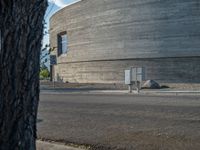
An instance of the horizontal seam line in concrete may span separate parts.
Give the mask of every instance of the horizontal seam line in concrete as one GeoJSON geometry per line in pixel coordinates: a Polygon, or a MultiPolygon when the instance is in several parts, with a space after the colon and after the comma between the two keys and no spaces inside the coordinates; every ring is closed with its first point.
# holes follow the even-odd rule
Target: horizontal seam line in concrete
{"type": "Polygon", "coordinates": [[[56,64],[70,64],[75,63],[90,62],[102,62],[106,61],[105,62],[114,61],[118,61],[133,60],[137,60],[135,61],[142,60],[146,60],[144,61],[155,59],[159,60],[163,59],[161,60],[166,59],[174,59],[172,58],[177,59],[182,58],[180,59],[189,58],[200,58],[200,56],[187,56],[187,57],[185,56],[183,57],[161,57],[147,58],[131,58],[117,59],[108,59],[102,60],[104,59],[100,60],[97,60],[99,59],[95,60],[80,61],[65,62],[59,63],[56,64]]]}

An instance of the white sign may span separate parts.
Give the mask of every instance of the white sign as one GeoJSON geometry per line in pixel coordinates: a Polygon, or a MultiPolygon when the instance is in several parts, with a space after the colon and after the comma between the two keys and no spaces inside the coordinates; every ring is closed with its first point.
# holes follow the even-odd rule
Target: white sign
{"type": "Polygon", "coordinates": [[[131,83],[131,70],[125,70],[125,83],[126,85],[130,85],[131,83]]]}
{"type": "Polygon", "coordinates": [[[125,70],[125,84],[128,85],[129,85],[129,92],[132,93],[132,86],[134,83],[134,81],[136,86],[137,92],[138,93],[139,93],[140,87],[141,82],[145,80],[145,75],[144,68],[140,67],[132,67],[128,70],[125,70]]]}
{"type": "Polygon", "coordinates": [[[131,68],[132,72],[132,81],[139,81],[140,82],[145,80],[145,77],[144,68],[138,67],[133,67],[131,68]]]}

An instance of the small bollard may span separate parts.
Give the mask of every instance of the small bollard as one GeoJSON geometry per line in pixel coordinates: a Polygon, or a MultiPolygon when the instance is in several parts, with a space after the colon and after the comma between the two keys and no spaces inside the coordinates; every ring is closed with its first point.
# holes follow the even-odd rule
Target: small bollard
{"type": "Polygon", "coordinates": [[[139,94],[140,92],[140,82],[138,81],[135,82],[136,88],[136,93],[139,94]]]}
{"type": "Polygon", "coordinates": [[[132,93],[132,84],[129,84],[129,93],[132,93]]]}

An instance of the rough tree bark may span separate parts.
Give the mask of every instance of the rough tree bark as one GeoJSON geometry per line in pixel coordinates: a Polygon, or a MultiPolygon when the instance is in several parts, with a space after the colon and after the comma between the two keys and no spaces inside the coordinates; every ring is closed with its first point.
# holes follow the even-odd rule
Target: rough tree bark
{"type": "Polygon", "coordinates": [[[39,73],[41,42],[43,34],[43,19],[47,4],[47,0],[0,0],[0,25],[1,37],[0,60],[0,150],[35,150],[36,148],[35,144],[36,136],[36,124],[37,112],[39,97],[39,73]]]}

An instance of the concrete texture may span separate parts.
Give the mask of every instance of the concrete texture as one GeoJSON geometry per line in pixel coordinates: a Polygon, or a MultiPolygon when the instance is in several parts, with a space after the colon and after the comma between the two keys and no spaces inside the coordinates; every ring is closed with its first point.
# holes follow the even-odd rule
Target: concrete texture
{"type": "MultiPolygon", "coordinates": [[[[77,90],[86,91],[91,90],[95,91],[96,90],[126,90],[128,89],[128,85],[122,84],[112,84],[94,83],[71,83],[57,82],[41,81],[40,84],[40,90],[52,90],[59,91],[66,90],[70,91],[77,90]]],[[[166,83],[159,83],[161,87],[162,88],[157,90],[160,91],[199,91],[200,89],[200,84],[196,84],[186,83],[182,84],[166,83]]],[[[149,91],[149,89],[148,89],[144,89],[142,90],[149,91]]]]}
{"type": "Polygon", "coordinates": [[[49,143],[51,142],[37,141],[37,150],[85,150],[87,149],[77,148],[76,148],[68,146],[53,142],[49,143]]]}
{"type": "Polygon", "coordinates": [[[65,143],[70,143],[91,145],[91,148],[98,150],[159,150],[199,150],[200,144],[200,129],[199,125],[200,121],[200,96],[147,96],[125,95],[115,95],[105,94],[101,95],[79,94],[74,95],[72,94],[60,94],[56,95],[52,94],[41,94],[38,118],[38,137],[42,139],[47,139],[55,141],[61,141],[65,143]]]}
{"type": "Polygon", "coordinates": [[[50,25],[50,39],[51,47],[57,47],[57,35],[63,31],[67,31],[69,46],[68,44],[69,52],[65,55],[57,56],[58,64],[54,69],[56,78],[64,81],[85,83],[86,82],[109,83],[122,83],[124,79],[124,70],[132,66],[141,66],[146,67],[146,75],[147,79],[157,80],[165,82],[200,82],[199,76],[200,72],[198,65],[200,62],[200,29],[200,0],[167,0],[109,0],[82,0],[82,1],[69,6],[59,11],[51,18],[50,25]]]}

